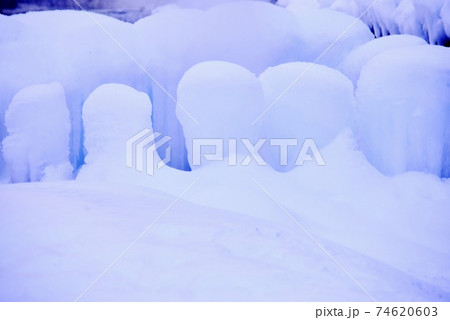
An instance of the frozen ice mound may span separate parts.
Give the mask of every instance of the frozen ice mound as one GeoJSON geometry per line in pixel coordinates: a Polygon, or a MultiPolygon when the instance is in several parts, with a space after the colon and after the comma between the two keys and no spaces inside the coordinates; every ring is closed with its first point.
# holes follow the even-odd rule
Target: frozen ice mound
{"type": "Polygon", "coordinates": [[[424,45],[426,44],[425,40],[416,36],[408,35],[393,35],[375,39],[364,44],[358,47],[351,52],[339,67],[338,69],[342,71],[345,75],[351,79],[356,89],[357,82],[359,78],[362,67],[370,60],[377,55],[388,50],[404,47],[419,45],[424,45]]]}
{"type": "Polygon", "coordinates": [[[90,94],[83,107],[84,143],[86,156],[84,165],[81,169],[79,175],[80,179],[101,180],[110,180],[116,177],[123,177],[127,176],[126,159],[126,141],[145,129],[152,129],[151,115],[152,111],[152,104],[147,94],[125,85],[112,83],[101,85],[90,94]]]}
{"type": "Polygon", "coordinates": [[[447,48],[425,45],[390,50],[378,55],[368,62],[362,70],[356,93],[358,107],[357,116],[359,143],[367,158],[374,166],[384,174],[391,175],[402,173],[408,171],[421,171],[445,177],[449,176],[450,160],[450,52],[447,48]]]}
{"type": "Polygon", "coordinates": [[[302,40],[305,45],[301,48],[299,61],[314,62],[332,67],[338,66],[353,49],[373,39],[374,37],[369,28],[361,21],[347,14],[332,10],[326,9],[312,10],[302,10],[296,15],[299,22],[299,28],[302,40]]]}
{"type": "Polygon", "coordinates": [[[350,80],[337,70],[321,65],[302,62],[295,62],[281,65],[267,69],[260,77],[264,91],[266,107],[266,112],[259,120],[263,128],[264,136],[269,139],[276,138],[297,139],[299,145],[288,148],[288,165],[280,165],[279,152],[276,148],[265,148],[264,153],[267,160],[276,170],[285,171],[293,168],[302,146],[306,139],[313,139],[316,146],[320,148],[332,141],[342,129],[349,125],[351,113],[355,105],[353,93],[353,86],[350,80]]]}
{"type": "MultiPolygon", "coordinates": [[[[183,128],[190,166],[193,166],[193,139],[223,139],[225,146],[228,146],[229,139],[249,139],[253,142],[257,136],[256,127],[252,126],[253,121],[262,113],[264,104],[262,88],[256,76],[246,69],[238,65],[227,62],[217,61],[211,61],[198,64],[187,71],[180,82],[178,88],[178,97],[177,116],[183,128]]],[[[210,153],[215,153],[214,147],[205,147],[201,152],[210,153]]],[[[245,152],[239,140],[237,153],[245,152]]],[[[228,148],[224,148],[224,156],[228,156],[228,148]]],[[[203,158],[201,164],[206,163],[203,158]]]]}
{"type": "Polygon", "coordinates": [[[13,183],[46,180],[58,180],[71,178],[73,168],[68,161],[69,149],[70,120],[63,87],[57,82],[46,84],[40,84],[26,87],[18,92],[13,98],[7,110],[5,117],[5,124],[9,135],[3,141],[3,154],[11,180],[13,183]]]}

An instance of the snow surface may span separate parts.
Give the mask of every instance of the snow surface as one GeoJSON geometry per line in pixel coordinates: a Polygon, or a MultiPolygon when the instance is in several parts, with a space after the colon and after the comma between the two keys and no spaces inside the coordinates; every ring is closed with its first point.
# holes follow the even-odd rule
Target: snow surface
{"type": "MultiPolygon", "coordinates": [[[[325,158],[331,160],[326,167],[300,167],[288,173],[279,173],[259,167],[244,171],[241,167],[206,166],[191,172],[173,171],[172,188],[176,180],[181,188],[176,197],[198,177],[197,182],[93,288],[83,297],[82,301],[315,301],[366,301],[370,300],[293,222],[250,178],[254,178],[275,198],[379,301],[448,301],[450,294],[448,214],[450,184],[432,176],[413,172],[390,179],[375,171],[354,147],[355,142],[349,130],[345,130],[338,138],[323,150],[325,158]],[[195,204],[197,200],[214,202],[215,207],[220,207],[237,194],[241,195],[224,209],[195,204]],[[208,200],[207,193],[217,198],[208,200]],[[186,173],[190,180],[183,181],[186,173]]],[[[0,252],[1,283],[0,298],[5,301],[74,301],[109,264],[175,200],[174,196],[159,192],[157,187],[134,186],[124,183],[105,183],[93,180],[57,183],[2,185],[0,195],[3,209],[0,218],[0,239],[9,246],[2,246],[0,252]]],[[[146,179],[151,185],[156,175],[146,179]]]]}
{"type": "Polygon", "coordinates": [[[440,176],[448,176],[449,169],[450,105],[450,52],[447,48],[425,45],[390,50],[378,55],[367,63],[362,70],[356,93],[358,109],[357,120],[361,147],[370,162],[383,173],[391,175],[411,171],[419,171],[431,173],[440,176]]]}
{"type": "Polygon", "coordinates": [[[73,169],[68,160],[69,150],[69,141],[70,121],[63,88],[59,83],[46,84],[30,86],[23,89],[16,94],[8,108],[5,118],[6,127],[9,135],[2,141],[3,153],[10,176],[11,182],[20,182],[37,181],[48,179],[52,180],[67,179],[71,177],[73,169]]]}

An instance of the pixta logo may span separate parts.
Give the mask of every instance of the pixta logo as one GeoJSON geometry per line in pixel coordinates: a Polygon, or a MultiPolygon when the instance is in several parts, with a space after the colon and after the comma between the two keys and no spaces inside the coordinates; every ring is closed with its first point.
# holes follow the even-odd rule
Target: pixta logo
{"type": "MultiPolygon", "coordinates": [[[[194,138],[192,141],[191,165],[195,167],[201,166],[203,162],[210,162],[227,160],[229,166],[247,166],[253,161],[258,165],[263,166],[267,166],[268,164],[260,153],[263,146],[268,143],[271,148],[274,148],[275,160],[272,161],[272,165],[288,166],[290,162],[294,166],[301,166],[308,161],[312,161],[319,166],[325,166],[325,162],[320,152],[313,139],[306,139],[300,143],[297,139],[260,139],[254,144],[248,139],[216,139],[194,138]],[[238,160],[238,148],[242,152],[239,154],[245,156],[238,160]],[[289,147],[294,148],[294,153],[288,153],[289,147]],[[226,153],[225,146],[228,148],[226,153]]],[[[154,175],[155,171],[160,169],[166,165],[171,159],[171,148],[167,144],[172,138],[153,131],[150,129],[144,129],[126,141],[126,163],[127,167],[134,168],[149,175],[154,175]],[[164,154],[164,159],[160,158],[159,154],[164,154]]]]}
{"type": "MultiPolygon", "coordinates": [[[[254,145],[250,140],[245,138],[239,139],[228,139],[225,143],[224,139],[213,139],[197,138],[192,140],[192,162],[193,166],[200,166],[203,158],[207,161],[223,161],[225,157],[224,147],[228,146],[228,165],[233,166],[239,165],[242,166],[248,166],[254,160],[260,166],[264,166],[268,165],[261,155],[260,152],[264,145],[268,143],[271,147],[275,149],[278,156],[275,162],[281,166],[286,166],[290,163],[288,151],[289,147],[301,147],[295,157],[295,166],[301,166],[308,161],[315,161],[316,165],[321,166],[326,166],[325,162],[318,148],[313,139],[306,139],[302,142],[299,142],[298,139],[288,139],[284,138],[274,139],[259,139],[254,145]],[[240,145],[244,147],[246,157],[238,163],[237,150],[240,145]],[[209,150],[205,153],[202,148],[209,150]]],[[[290,157],[294,156],[291,152],[290,157]]]]}
{"type": "Polygon", "coordinates": [[[144,129],[126,141],[126,166],[130,168],[134,168],[139,171],[147,173],[149,175],[154,175],[155,171],[160,169],[166,165],[171,159],[171,147],[166,145],[172,138],[168,136],[164,136],[158,132],[154,132],[150,129],[144,129]],[[164,154],[166,155],[161,160],[157,150],[164,147],[166,148],[164,154]]]}

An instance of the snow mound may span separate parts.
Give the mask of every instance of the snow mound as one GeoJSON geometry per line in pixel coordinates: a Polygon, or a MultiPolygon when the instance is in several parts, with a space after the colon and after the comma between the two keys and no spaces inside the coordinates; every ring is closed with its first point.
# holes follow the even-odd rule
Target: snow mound
{"type": "MultiPolygon", "coordinates": [[[[192,168],[193,163],[193,139],[223,139],[227,147],[229,139],[239,139],[243,138],[252,140],[256,138],[257,133],[252,123],[263,110],[264,102],[262,88],[255,75],[241,66],[227,62],[217,61],[211,61],[198,64],[187,71],[180,82],[178,88],[178,104],[176,112],[177,116],[183,128],[188,154],[188,159],[192,168]],[[193,121],[191,117],[197,120],[198,124],[193,121]]],[[[214,147],[204,147],[201,152],[214,153],[214,147]]],[[[228,148],[224,148],[224,156],[228,156],[228,148]]],[[[243,146],[239,143],[237,153],[243,146]]],[[[201,165],[207,162],[202,158],[201,165]]]]}
{"type": "Polygon", "coordinates": [[[425,45],[391,50],[383,53],[370,60],[362,70],[356,93],[357,97],[358,111],[357,117],[360,145],[368,160],[384,174],[392,175],[410,171],[420,171],[434,174],[440,176],[448,176],[450,164],[450,150],[449,145],[450,135],[450,52],[446,48],[425,45]]]}
{"type": "Polygon", "coordinates": [[[297,139],[299,145],[295,147],[289,147],[289,161],[287,166],[280,166],[278,150],[271,148],[269,153],[268,149],[264,149],[267,161],[277,170],[283,171],[292,169],[305,139],[312,139],[319,148],[324,146],[328,143],[348,124],[351,111],[355,104],[353,93],[353,87],[351,81],[338,71],[325,66],[301,62],[295,62],[281,65],[267,69],[260,77],[264,92],[267,110],[261,119],[265,137],[270,139],[275,138],[297,139]],[[294,85],[282,96],[281,96],[290,85],[294,85]]]}
{"type": "Polygon", "coordinates": [[[139,41],[137,45],[138,58],[165,90],[153,83],[152,87],[152,99],[154,107],[154,129],[173,138],[171,145],[173,151],[172,166],[181,169],[188,168],[185,146],[181,128],[175,117],[176,104],[167,94],[176,99],[177,85],[186,71],[193,66],[204,61],[220,60],[238,64],[255,73],[263,72],[267,67],[300,59],[301,52],[305,46],[301,39],[299,24],[294,14],[282,8],[263,2],[234,2],[219,5],[205,11],[189,9],[180,9],[166,10],[140,20],[135,25],[139,41]]]}
{"type": "Polygon", "coordinates": [[[83,106],[84,142],[86,156],[85,160],[86,164],[82,168],[79,174],[80,179],[112,179],[116,176],[121,176],[126,174],[126,141],[143,130],[152,128],[151,118],[152,106],[148,95],[125,85],[119,84],[105,84],[94,90],[89,96],[83,106]]]}
{"type": "Polygon", "coordinates": [[[24,87],[39,83],[46,83],[58,81],[64,88],[72,126],[70,141],[71,152],[70,159],[73,165],[77,167],[82,163],[83,159],[81,140],[82,133],[81,114],[81,107],[84,101],[91,92],[101,84],[111,82],[118,82],[133,86],[147,85],[146,76],[135,64],[91,19],[92,18],[100,24],[126,48],[130,48],[132,41],[130,35],[132,25],[99,14],[89,13],[90,17],[85,13],[80,11],[49,11],[47,12],[31,12],[24,14],[11,16],[6,30],[17,29],[15,25],[20,24],[17,41],[2,42],[0,65],[2,72],[0,79],[0,140],[6,135],[3,125],[4,113],[14,94],[24,87]]]}
{"type": "Polygon", "coordinates": [[[408,35],[392,35],[373,40],[362,45],[353,50],[339,67],[340,70],[348,77],[352,80],[355,87],[359,78],[362,67],[370,60],[377,55],[388,50],[398,48],[426,44],[425,40],[416,36],[408,35]]]}
{"type": "Polygon", "coordinates": [[[73,170],[68,161],[69,149],[69,143],[70,121],[63,88],[60,84],[56,83],[34,85],[24,88],[17,93],[12,100],[5,115],[5,123],[9,135],[3,140],[3,155],[9,171],[10,179],[13,183],[46,180],[57,180],[70,178],[73,170]]]}
{"type": "Polygon", "coordinates": [[[306,45],[301,49],[300,56],[300,61],[314,62],[319,59],[317,62],[331,67],[335,67],[340,64],[347,54],[355,48],[373,39],[373,35],[368,27],[363,22],[355,20],[352,16],[336,11],[324,9],[318,10],[303,10],[296,14],[300,25],[301,38],[306,45]]]}

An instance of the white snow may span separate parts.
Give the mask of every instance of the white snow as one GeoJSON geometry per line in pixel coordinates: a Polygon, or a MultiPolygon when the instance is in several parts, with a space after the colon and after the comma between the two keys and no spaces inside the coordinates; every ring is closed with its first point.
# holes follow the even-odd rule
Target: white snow
{"type": "Polygon", "coordinates": [[[443,6],[440,13],[442,18],[442,22],[444,27],[445,32],[450,38],[450,2],[447,1],[443,6]]]}
{"type": "MultiPolygon", "coordinates": [[[[179,83],[177,96],[179,104],[176,111],[177,117],[183,127],[189,163],[193,167],[193,147],[194,139],[223,139],[225,145],[224,156],[228,156],[228,144],[230,139],[250,139],[253,143],[257,135],[256,128],[252,126],[253,121],[263,112],[264,101],[262,88],[256,76],[241,66],[226,62],[212,61],[198,64],[187,71],[179,83]]],[[[202,147],[202,151],[206,154],[215,153],[215,147],[202,147]]],[[[242,153],[244,147],[240,142],[236,153],[242,153]]],[[[202,164],[208,162],[202,157],[202,164]]]]}
{"type": "Polygon", "coordinates": [[[392,35],[373,40],[362,45],[353,50],[339,67],[339,68],[347,77],[351,79],[356,89],[356,87],[360,74],[361,70],[365,64],[377,55],[388,50],[404,47],[427,44],[424,39],[410,35],[392,35]]]}
{"type": "Polygon", "coordinates": [[[292,139],[297,139],[298,146],[289,147],[288,152],[289,160],[286,166],[280,163],[280,150],[275,147],[264,149],[267,160],[275,170],[285,171],[293,168],[300,150],[306,139],[313,139],[317,147],[321,148],[334,139],[339,132],[349,124],[350,116],[355,104],[353,93],[353,85],[347,78],[338,71],[325,66],[301,62],[296,62],[281,65],[267,69],[260,77],[264,92],[267,112],[262,116],[261,121],[264,137],[271,139],[279,138],[292,139]],[[289,91],[284,91],[290,87],[289,91]]]}
{"type": "MultiPolygon", "coordinates": [[[[247,0],[135,0],[131,1],[127,0],[113,0],[113,7],[124,9],[139,9],[143,8],[152,10],[154,13],[154,11],[167,6],[171,6],[185,8],[207,9],[214,6],[225,3],[230,2],[236,2],[249,1],[247,0]]],[[[271,0],[252,0],[255,1],[269,2],[271,0]]]]}
{"type": "Polygon", "coordinates": [[[1,32],[0,35],[0,39],[2,43],[4,43],[17,40],[22,33],[24,28],[24,26],[13,17],[2,15],[0,15],[0,30],[8,30],[8,32],[1,32]]]}
{"type": "Polygon", "coordinates": [[[104,84],[93,91],[86,100],[83,106],[84,144],[86,157],[85,160],[86,164],[82,167],[78,178],[91,180],[102,179],[107,181],[123,177],[127,168],[123,165],[126,158],[126,141],[145,129],[152,129],[151,117],[152,111],[152,104],[147,94],[121,84],[104,84]]]}
{"type": "Polygon", "coordinates": [[[5,120],[8,135],[2,142],[3,155],[9,172],[11,182],[19,182],[38,181],[42,179],[53,180],[66,179],[70,178],[73,170],[68,161],[69,149],[69,143],[70,121],[63,88],[59,83],[52,83],[26,87],[15,95],[6,113],[5,120]]]}
{"type": "Polygon", "coordinates": [[[297,14],[302,11],[304,10],[313,9],[319,9],[320,7],[320,3],[316,0],[279,0],[275,3],[278,5],[284,7],[289,10],[297,14]]]}
{"type": "Polygon", "coordinates": [[[351,16],[343,13],[327,9],[321,9],[319,10],[303,10],[296,14],[298,20],[300,25],[301,38],[305,44],[301,51],[300,60],[310,62],[316,62],[332,67],[337,67],[351,50],[373,39],[373,35],[365,24],[351,16]]]}
{"type": "MultiPolygon", "coordinates": [[[[0,59],[0,69],[3,73],[0,77],[0,139],[4,138],[3,122],[5,110],[15,93],[25,87],[36,84],[57,81],[64,87],[67,103],[69,109],[72,129],[70,138],[71,152],[70,156],[73,166],[79,166],[82,158],[81,133],[82,129],[81,118],[81,108],[85,99],[95,88],[104,83],[111,82],[118,82],[128,84],[138,88],[148,86],[150,80],[85,13],[78,11],[47,11],[45,12],[31,12],[26,14],[13,16],[8,18],[21,24],[22,28],[17,39],[2,43],[2,59],[0,59]]],[[[91,13],[89,14],[128,48],[130,25],[103,15],[91,13]]],[[[12,23],[11,28],[16,24],[12,23]]]]}
{"type": "MultiPolygon", "coordinates": [[[[432,44],[443,44],[447,42],[450,37],[448,25],[450,20],[447,12],[449,4],[448,0],[379,0],[375,2],[372,0],[316,0],[320,8],[327,8],[347,13],[357,18],[359,18],[369,26],[377,37],[401,33],[415,35],[423,38],[432,44]]],[[[297,13],[302,7],[303,0],[283,0],[276,3],[297,13]]]]}
{"type": "MultiPolygon", "coordinates": [[[[99,14],[70,11],[39,12],[7,17],[0,15],[0,138],[3,142],[0,167],[0,227],[0,301],[73,301],[116,260],[114,265],[81,297],[82,301],[366,301],[372,300],[327,254],[331,255],[377,301],[450,301],[449,211],[450,203],[450,49],[426,44],[422,40],[444,44],[449,27],[448,0],[380,0],[359,20],[355,19],[371,4],[371,0],[281,0],[277,6],[265,2],[225,1],[173,1],[132,25],[99,14]],[[155,160],[171,151],[171,167],[194,170],[182,171],[164,165],[151,175],[138,171],[138,149],[154,151],[144,146],[151,132],[172,138],[155,160]],[[281,166],[279,148],[266,142],[260,154],[271,165],[259,165],[240,141],[243,137],[255,145],[258,139],[296,138],[299,146],[289,147],[288,166],[281,166]],[[224,161],[202,161],[198,167],[193,164],[192,138],[224,139],[224,161]],[[313,139],[326,165],[321,167],[311,160],[295,167],[299,147],[305,139],[313,139]],[[126,141],[146,129],[146,136],[136,142],[130,167],[126,141]],[[238,158],[235,164],[229,142],[236,138],[238,158]],[[147,227],[151,226],[126,254],[117,259],[147,227]]],[[[157,7],[162,1],[153,1],[145,5],[157,7]]],[[[137,9],[145,3],[138,1],[133,4],[137,9]]],[[[216,150],[202,148],[203,154],[216,150]]]]}
{"type": "Polygon", "coordinates": [[[379,301],[448,301],[450,286],[448,215],[450,185],[435,177],[417,173],[388,178],[375,171],[354,147],[355,142],[348,130],[324,149],[324,157],[330,160],[327,167],[301,167],[284,174],[271,171],[213,166],[207,166],[189,173],[180,171],[171,178],[172,185],[178,184],[181,190],[174,196],[164,194],[153,188],[133,186],[125,183],[76,182],[0,185],[0,200],[4,209],[0,217],[0,239],[9,245],[0,250],[1,283],[0,298],[5,301],[73,301],[151,224],[170,206],[169,210],[123,258],[83,297],[82,301],[333,301],[366,301],[370,299],[345,274],[250,178],[254,178],[305,228],[379,301]],[[211,202],[216,206],[228,206],[227,210],[194,204],[198,199],[211,202]],[[198,177],[198,182],[174,205],[170,204],[198,177]],[[232,204],[224,203],[234,195],[239,195],[232,204]],[[189,180],[183,181],[185,173],[189,175],[189,180]]]}
{"type": "Polygon", "coordinates": [[[448,158],[449,151],[448,144],[450,117],[450,52],[447,48],[424,45],[390,50],[378,55],[367,63],[362,70],[356,93],[358,108],[357,120],[361,147],[370,162],[383,173],[390,175],[411,171],[420,171],[435,174],[439,176],[448,171],[448,158]]]}
{"type": "Polygon", "coordinates": [[[154,107],[154,130],[174,138],[170,143],[173,151],[172,167],[185,168],[186,156],[184,152],[185,144],[180,125],[175,121],[175,103],[167,94],[175,98],[178,83],[185,72],[194,65],[203,61],[220,60],[238,64],[255,73],[263,72],[267,67],[283,63],[302,59],[306,46],[302,41],[298,20],[293,13],[276,6],[261,2],[253,2],[248,1],[222,4],[205,11],[191,9],[179,10],[166,10],[140,20],[134,26],[140,42],[137,46],[138,60],[142,61],[151,74],[164,87],[164,91],[157,85],[152,85],[152,99],[154,107]]]}

